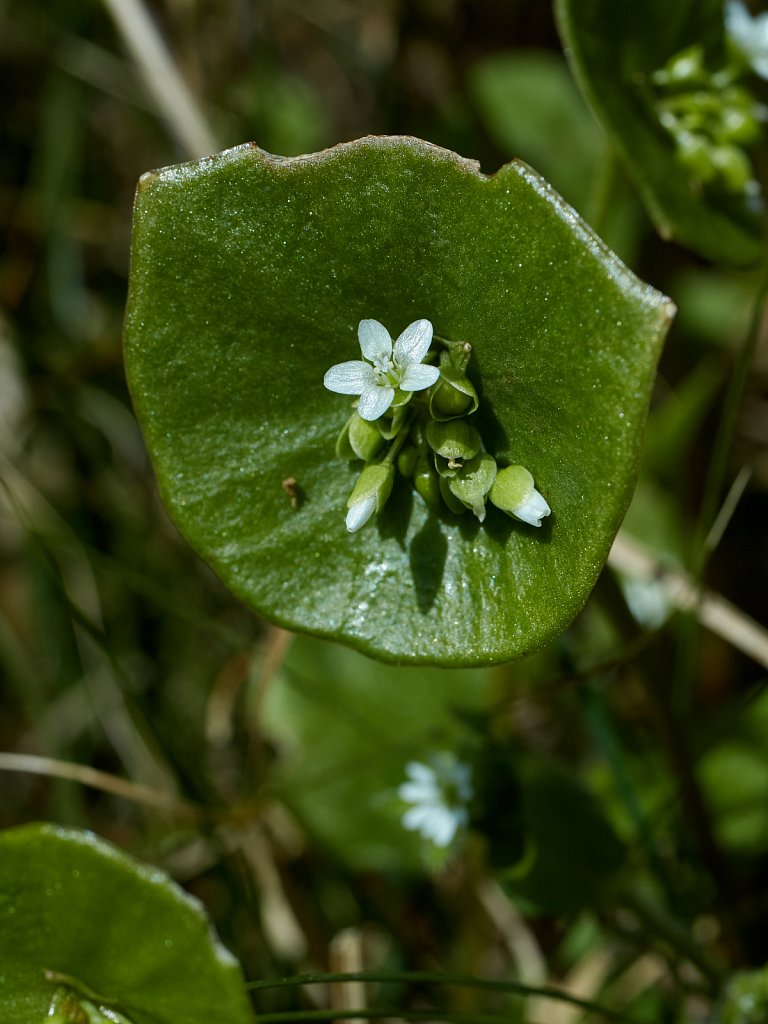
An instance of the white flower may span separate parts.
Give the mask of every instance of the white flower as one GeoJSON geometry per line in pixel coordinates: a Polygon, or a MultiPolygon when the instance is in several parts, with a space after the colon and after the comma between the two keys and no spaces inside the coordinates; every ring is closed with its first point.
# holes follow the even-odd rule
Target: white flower
{"type": "Polygon", "coordinates": [[[740,0],[729,0],[726,6],[725,19],[726,30],[733,43],[742,53],[754,72],[764,79],[768,79],[768,11],[752,17],[746,5],[740,0]]]}
{"type": "Polygon", "coordinates": [[[403,827],[411,831],[416,831],[439,847],[446,847],[450,845],[459,829],[468,824],[468,812],[467,805],[473,794],[470,766],[460,761],[452,752],[444,751],[431,756],[429,765],[419,762],[409,762],[406,766],[408,781],[400,785],[398,792],[400,799],[411,805],[402,817],[403,827]]]}
{"type": "Polygon", "coordinates": [[[358,336],[364,360],[349,361],[334,365],[325,373],[324,384],[327,389],[340,394],[359,395],[358,413],[363,420],[374,421],[389,409],[395,397],[395,389],[411,392],[427,389],[439,379],[438,367],[422,364],[432,341],[433,328],[430,320],[422,319],[412,323],[403,331],[394,344],[386,328],[376,320],[363,320],[359,323],[358,336]]]}

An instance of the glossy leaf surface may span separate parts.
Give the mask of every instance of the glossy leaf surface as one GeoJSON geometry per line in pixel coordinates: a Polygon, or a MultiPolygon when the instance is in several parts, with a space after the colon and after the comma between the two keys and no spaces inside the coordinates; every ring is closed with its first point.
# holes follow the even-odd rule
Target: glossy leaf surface
{"type": "Polygon", "coordinates": [[[182,533],[242,599],[280,624],[340,640],[387,660],[477,665],[510,659],[546,644],[571,622],[590,592],[631,495],[656,358],[672,311],[668,301],[636,280],[534,171],[515,162],[488,179],[474,164],[416,139],[368,138],[308,157],[275,159],[249,144],[205,160],[144,175],[137,198],[126,344],[128,378],[165,501],[182,533]],[[360,357],[355,330],[361,318],[377,318],[394,334],[424,316],[445,339],[469,341],[474,347],[472,376],[481,398],[475,421],[489,449],[499,460],[527,465],[554,512],[539,531],[491,510],[483,526],[468,515],[434,515],[401,480],[379,519],[352,536],[344,528],[346,502],[358,472],[334,454],[336,438],[350,414],[349,400],[323,390],[323,374],[332,364],[360,357]]]}
{"type": "Polygon", "coordinates": [[[239,967],[233,957],[217,942],[201,905],[185,893],[162,872],[140,865],[93,834],[43,825],[28,825],[0,834],[0,1018],[6,1024],[43,1024],[57,993],[63,990],[125,1018],[131,1024],[247,1024],[252,1018],[239,967]],[[58,977],[50,980],[44,972],[53,972],[58,977]]]}
{"type": "Polygon", "coordinates": [[[723,0],[646,0],[641,4],[628,0],[556,0],[561,34],[579,84],[593,109],[633,173],[652,218],[662,236],[675,239],[713,261],[748,267],[758,262],[765,250],[764,215],[751,209],[744,193],[732,195],[697,186],[676,156],[674,138],[660,123],[650,76],[669,60],[691,44],[701,43],[713,70],[721,68],[724,58],[723,0]]]}

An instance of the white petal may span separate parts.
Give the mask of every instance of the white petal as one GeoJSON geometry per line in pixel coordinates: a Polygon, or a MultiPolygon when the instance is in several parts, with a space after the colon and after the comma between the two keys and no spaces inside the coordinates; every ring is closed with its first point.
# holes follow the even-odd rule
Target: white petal
{"type": "Polygon", "coordinates": [[[440,799],[440,792],[434,783],[430,783],[418,781],[412,781],[401,784],[398,790],[398,797],[405,802],[413,804],[422,804],[428,802],[438,802],[440,799]]]}
{"type": "Polygon", "coordinates": [[[411,761],[406,764],[406,773],[413,781],[427,781],[434,782],[435,778],[435,772],[431,767],[421,762],[411,761]]]}
{"type": "Polygon", "coordinates": [[[328,390],[341,394],[360,395],[375,382],[375,373],[373,369],[367,362],[359,361],[349,361],[334,365],[327,371],[324,377],[324,385],[328,390]]]}
{"type": "Polygon", "coordinates": [[[375,495],[369,495],[352,505],[349,509],[346,516],[346,526],[349,532],[355,532],[363,527],[376,511],[376,500],[375,495]]]}
{"type": "Polygon", "coordinates": [[[402,391],[412,392],[422,390],[431,386],[438,380],[440,373],[438,367],[419,363],[415,363],[407,366],[400,382],[399,386],[402,391]]]}
{"type": "Polygon", "coordinates": [[[747,6],[740,0],[731,0],[726,4],[725,15],[726,31],[738,45],[746,50],[749,50],[753,35],[753,20],[747,6]]]}
{"type": "Polygon", "coordinates": [[[742,51],[755,73],[764,78],[768,78],[768,12],[752,17],[746,5],[736,0],[732,0],[727,4],[725,18],[727,31],[733,41],[742,51]]]}
{"type": "Polygon", "coordinates": [[[529,496],[525,502],[513,511],[513,515],[532,526],[541,527],[541,519],[550,515],[551,509],[547,502],[536,488],[529,496]]]}
{"type": "Polygon", "coordinates": [[[433,328],[429,320],[423,319],[414,322],[407,327],[398,338],[394,346],[394,359],[396,364],[403,369],[408,365],[421,363],[426,355],[432,340],[433,328]]]}
{"type": "Polygon", "coordinates": [[[447,809],[442,809],[434,814],[433,819],[430,823],[430,827],[429,836],[437,847],[447,847],[452,841],[456,833],[458,825],[458,821],[455,815],[447,809]]]}
{"type": "Polygon", "coordinates": [[[430,821],[435,812],[434,807],[427,807],[419,805],[408,809],[402,817],[401,822],[404,828],[413,831],[423,831],[425,827],[429,827],[430,821]]]}
{"type": "Polygon", "coordinates": [[[388,410],[394,398],[394,389],[387,385],[382,386],[373,382],[367,385],[362,392],[358,405],[358,413],[362,419],[369,421],[375,421],[388,410]]]}
{"type": "Polygon", "coordinates": [[[463,801],[469,801],[473,796],[472,773],[469,765],[461,764],[456,766],[454,781],[458,797],[463,801]]]}
{"type": "Polygon", "coordinates": [[[392,341],[388,331],[380,322],[372,319],[360,320],[358,328],[358,337],[362,353],[367,360],[376,365],[388,364],[392,355],[392,341]]]}

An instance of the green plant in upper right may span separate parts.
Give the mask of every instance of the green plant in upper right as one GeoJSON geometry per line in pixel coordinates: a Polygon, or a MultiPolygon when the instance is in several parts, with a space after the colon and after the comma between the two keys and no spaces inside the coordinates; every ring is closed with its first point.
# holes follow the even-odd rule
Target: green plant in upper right
{"type": "Polygon", "coordinates": [[[746,149],[759,140],[768,111],[738,79],[753,71],[768,79],[768,15],[753,19],[740,0],[731,0],[726,9],[725,24],[728,43],[728,59],[723,67],[713,70],[708,67],[704,47],[700,42],[690,45],[674,55],[650,77],[656,92],[655,102],[659,121],[674,139],[677,159],[687,170],[695,187],[743,195],[755,206],[761,203],[760,187],[746,149]]]}

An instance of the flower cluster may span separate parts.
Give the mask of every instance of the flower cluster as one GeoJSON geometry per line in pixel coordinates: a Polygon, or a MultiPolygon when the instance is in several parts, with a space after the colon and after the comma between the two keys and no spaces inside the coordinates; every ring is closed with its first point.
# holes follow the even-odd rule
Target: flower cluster
{"type": "Polygon", "coordinates": [[[433,511],[462,514],[469,510],[483,523],[487,500],[512,517],[538,527],[551,510],[527,469],[521,466],[498,467],[496,460],[485,449],[480,433],[471,420],[479,405],[478,395],[466,372],[472,353],[470,344],[435,338],[430,320],[420,319],[409,325],[394,343],[385,327],[376,320],[362,320],[357,331],[363,358],[334,365],[325,373],[324,386],[335,393],[359,396],[356,407],[337,440],[337,455],[351,461],[360,460],[365,464],[349,497],[346,524],[350,533],[359,530],[380,511],[391,494],[397,474],[410,480],[414,489],[433,511]]]}
{"type": "Polygon", "coordinates": [[[403,814],[402,823],[405,829],[418,832],[439,847],[446,847],[451,844],[459,831],[467,826],[469,819],[468,805],[473,796],[470,766],[460,761],[450,750],[433,753],[429,764],[412,761],[405,766],[408,780],[399,786],[398,795],[403,802],[410,805],[403,814]]]}
{"type": "Polygon", "coordinates": [[[750,158],[744,150],[759,139],[768,112],[738,80],[745,74],[753,71],[762,77],[768,77],[768,13],[753,19],[741,0],[733,0],[726,6],[725,27],[730,46],[730,59],[725,67],[712,71],[706,65],[704,47],[700,44],[695,44],[674,55],[665,66],[653,74],[652,81],[656,89],[656,109],[660,123],[672,135],[678,160],[687,170],[696,186],[744,196],[754,201],[761,195],[750,158]]]}

